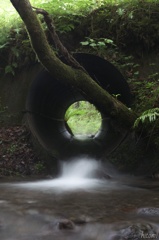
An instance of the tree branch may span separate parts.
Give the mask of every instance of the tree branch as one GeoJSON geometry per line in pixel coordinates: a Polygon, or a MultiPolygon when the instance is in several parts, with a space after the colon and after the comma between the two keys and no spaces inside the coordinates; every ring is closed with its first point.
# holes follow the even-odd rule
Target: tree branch
{"type": "Polygon", "coordinates": [[[40,61],[43,66],[49,71],[52,76],[64,84],[72,86],[78,89],[85,97],[85,98],[96,106],[98,110],[105,114],[109,117],[111,117],[120,128],[130,130],[134,122],[137,117],[136,114],[129,110],[128,110],[126,106],[114,98],[107,92],[102,88],[88,75],[84,72],[80,70],[74,69],[70,66],[66,65],[57,58],[52,48],[48,43],[46,36],[43,30],[40,22],[36,14],[33,10],[29,0],[10,0],[24,22],[26,26],[30,39],[32,46],[40,61]]]}
{"type": "Polygon", "coordinates": [[[86,71],[76,60],[68,51],[64,45],[62,43],[59,38],[59,37],[56,32],[55,27],[53,20],[49,14],[48,13],[48,12],[43,9],[33,7],[33,8],[37,14],[39,14],[43,15],[44,19],[45,22],[47,26],[51,37],[55,44],[57,50],[59,50],[61,54],[65,59],[67,63],[71,66],[75,68],[80,69],[86,73],[87,73],[86,71]]]}

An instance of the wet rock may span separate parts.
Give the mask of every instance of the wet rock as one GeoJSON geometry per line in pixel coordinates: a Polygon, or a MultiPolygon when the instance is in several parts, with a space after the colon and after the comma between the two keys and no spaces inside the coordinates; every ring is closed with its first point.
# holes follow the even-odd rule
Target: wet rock
{"type": "Polygon", "coordinates": [[[95,221],[94,220],[94,219],[90,217],[85,215],[81,215],[80,217],[73,219],[72,220],[74,223],[79,225],[84,224],[91,222],[95,221]]]}
{"type": "Polygon", "coordinates": [[[117,235],[120,237],[115,239],[133,240],[150,239],[158,239],[158,236],[156,232],[150,224],[136,224],[134,225],[134,224],[132,225],[127,227],[119,231],[119,234],[117,235]]]}
{"type": "Polygon", "coordinates": [[[154,172],[151,176],[151,178],[155,180],[159,180],[159,172],[155,173],[154,172]]]}
{"type": "Polygon", "coordinates": [[[63,229],[67,229],[71,230],[75,228],[75,224],[70,220],[66,219],[63,219],[58,222],[58,227],[61,231],[63,229]]]}
{"type": "Polygon", "coordinates": [[[148,208],[142,208],[138,209],[137,213],[141,215],[154,216],[159,216],[159,208],[150,207],[148,208]]]}

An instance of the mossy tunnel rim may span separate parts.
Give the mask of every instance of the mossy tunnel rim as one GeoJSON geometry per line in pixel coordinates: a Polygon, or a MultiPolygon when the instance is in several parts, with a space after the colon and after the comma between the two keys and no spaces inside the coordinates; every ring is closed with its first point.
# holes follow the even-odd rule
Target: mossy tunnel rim
{"type": "MultiPolygon", "coordinates": [[[[119,134],[119,132],[114,129],[111,124],[111,119],[101,113],[102,117],[102,122],[101,127],[97,134],[94,136],[82,138],[72,136],[67,129],[66,124],[64,119],[65,113],[69,106],[78,101],[89,101],[80,94],[78,90],[70,86],[65,86],[56,79],[51,76],[46,70],[42,70],[33,81],[30,87],[26,103],[27,116],[28,124],[32,133],[45,150],[54,157],[60,159],[65,159],[80,155],[86,155],[99,158],[103,156],[103,154],[108,153],[114,149],[125,136],[125,132],[119,134]]],[[[120,94],[120,99],[125,105],[130,106],[131,104],[131,93],[128,85],[121,73],[109,62],[95,55],[84,53],[77,53],[73,55],[79,63],[83,66],[95,82],[96,81],[103,88],[111,94],[120,94]]]]}

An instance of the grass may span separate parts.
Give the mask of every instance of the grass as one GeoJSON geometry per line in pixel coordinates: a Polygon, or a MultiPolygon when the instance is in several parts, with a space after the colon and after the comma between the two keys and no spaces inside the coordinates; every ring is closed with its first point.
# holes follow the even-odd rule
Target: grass
{"type": "Polygon", "coordinates": [[[85,101],[80,101],[71,105],[66,112],[65,116],[65,120],[70,128],[72,132],[75,136],[78,135],[88,136],[89,135],[94,135],[99,131],[101,124],[101,114],[96,110],[95,106],[85,101]]]}

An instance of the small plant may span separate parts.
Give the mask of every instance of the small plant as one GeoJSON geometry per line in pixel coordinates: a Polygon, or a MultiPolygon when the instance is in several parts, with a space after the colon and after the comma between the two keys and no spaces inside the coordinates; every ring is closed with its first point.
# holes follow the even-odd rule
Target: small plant
{"type": "Polygon", "coordinates": [[[122,95],[120,94],[112,94],[113,97],[117,99],[122,95]]]}
{"type": "Polygon", "coordinates": [[[9,108],[7,107],[2,106],[1,99],[0,100],[0,114],[6,112],[6,110],[9,108]]]}
{"type": "Polygon", "coordinates": [[[147,111],[143,112],[141,116],[137,118],[134,124],[134,128],[137,128],[139,125],[139,123],[145,123],[147,121],[151,123],[155,121],[156,121],[157,118],[159,118],[159,108],[152,108],[154,109],[145,110],[147,111]]]}
{"type": "Polygon", "coordinates": [[[116,46],[113,42],[113,40],[106,38],[102,38],[96,39],[86,38],[87,40],[83,42],[81,42],[81,45],[84,46],[89,46],[96,49],[97,48],[107,48],[109,45],[116,46]]]}
{"type": "Polygon", "coordinates": [[[39,173],[43,172],[43,171],[45,168],[43,164],[44,163],[39,162],[35,164],[35,169],[37,173],[39,173]]]}
{"type": "Polygon", "coordinates": [[[112,47],[114,49],[116,49],[116,45],[114,44],[113,40],[106,38],[94,38],[96,39],[88,38],[87,36],[86,40],[79,43],[83,46],[81,47],[86,47],[92,49],[97,54],[100,56],[108,55],[105,53],[108,52],[112,51],[112,47]]]}
{"type": "Polygon", "coordinates": [[[5,69],[5,74],[11,73],[14,77],[15,73],[15,69],[16,69],[18,65],[15,61],[15,63],[11,63],[11,64],[6,66],[5,69]]]}
{"type": "Polygon", "coordinates": [[[16,152],[18,148],[18,145],[16,144],[12,144],[8,147],[7,152],[8,153],[12,154],[16,152]]]}

